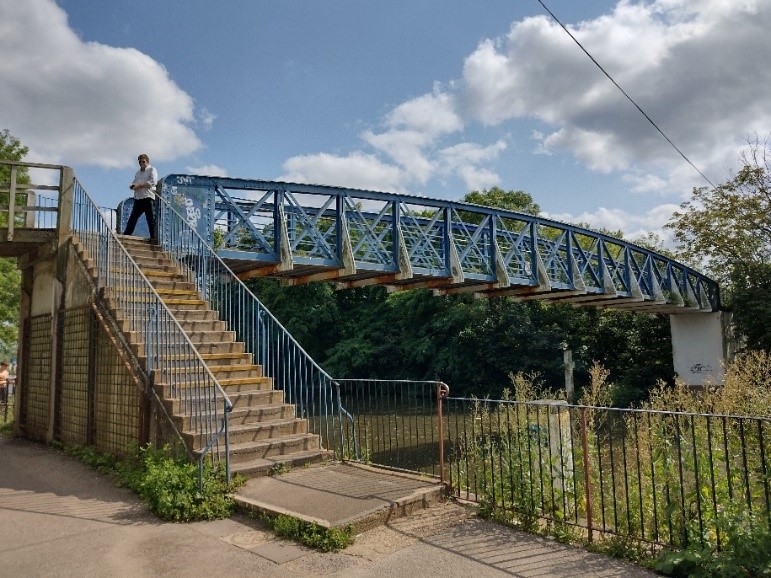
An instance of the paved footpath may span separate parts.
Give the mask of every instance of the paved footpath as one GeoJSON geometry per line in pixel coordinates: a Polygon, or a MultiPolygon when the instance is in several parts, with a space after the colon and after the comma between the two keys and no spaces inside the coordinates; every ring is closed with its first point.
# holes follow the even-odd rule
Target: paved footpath
{"type": "Polygon", "coordinates": [[[359,535],[354,545],[338,553],[321,553],[275,537],[263,524],[242,516],[220,521],[179,524],[162,522],[153,517],[129,490],[114,487],[110,480],[71,457],[38,443],[0,437],[0,577],[86,576],[90,577],[197,576],[339,576],[343,577],[410,576],[436,577],[505,576],[549,578],[641,578],[655,575],[622,562],[480,520],[467,509],[450,501],[359,535]]]}

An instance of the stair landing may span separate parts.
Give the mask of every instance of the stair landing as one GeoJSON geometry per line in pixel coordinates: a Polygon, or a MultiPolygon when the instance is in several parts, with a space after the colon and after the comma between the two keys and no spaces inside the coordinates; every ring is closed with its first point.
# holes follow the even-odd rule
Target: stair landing
{"type": "Polygon", "coordinates": [[[274,515],[287,515],[328,528],[343,528],[351,525],[357,533],[365,531],[441,501],[444,496],[444,486],[435,478],[400,473],[347,462],[334,462],[321,465],[294,469],[285,474],[250,479],[233,495],[240,509],[274,515]]]}

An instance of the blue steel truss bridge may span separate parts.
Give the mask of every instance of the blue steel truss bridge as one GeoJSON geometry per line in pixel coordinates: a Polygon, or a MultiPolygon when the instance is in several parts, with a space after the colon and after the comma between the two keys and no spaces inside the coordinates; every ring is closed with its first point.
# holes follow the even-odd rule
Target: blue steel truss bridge
{"type": "Polygon", "coordinates": [[[720,304],[717,283],[685,265],[650,250],[598,232],[536,216],[464,203],[407,195],[337,187],[271,181],[173,174],[162,179],[161,193],[242,280],[257,276],[278,277],[291,286],[320,280],[336,283],[339,289],[379,284],[395,289],[430,288],[440,294],[473,292],[481,296],[510,296],[522,300],[548,299],[580,305],[670,314],[718,311],[720,304]]]}

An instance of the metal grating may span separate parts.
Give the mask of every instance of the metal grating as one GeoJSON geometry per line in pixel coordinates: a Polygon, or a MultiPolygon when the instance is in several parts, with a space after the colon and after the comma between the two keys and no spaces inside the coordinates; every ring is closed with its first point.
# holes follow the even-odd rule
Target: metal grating
{"type": "Polygon", "coordinates": [[[52,352],[52,337],[51,332],[52,316],[47,314],[31,317],[30,324],[27,363],[23,398],[25,419],[22,425],[26,432],[27,436],[34,439],[45,440],[47,435],[49,420],[52,352]]]}
{"type": "Polygon", "coordinates": [[[127,367],[115,350],[112,342],[103,328],[99,327],[96,333],[94,352],[94,443],[99,450],[122,455],[131,443],[139,440],[139,411],[141,400],[141,393],[127,367]]]}
{"type": "Polygon", "coordinates": [[[62,311],[61,318],[63,329],[61,375],[59,395],[56,438],[64,442],[78,444],[88,444],[89,408],[88,397],[89,383],[89,351],[92,320],[90,307],[85,306],[62,311]]]}

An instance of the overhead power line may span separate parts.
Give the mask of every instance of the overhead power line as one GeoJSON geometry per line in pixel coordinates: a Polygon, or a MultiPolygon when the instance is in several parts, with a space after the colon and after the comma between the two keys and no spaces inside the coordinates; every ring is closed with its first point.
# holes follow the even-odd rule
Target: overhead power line
{"type": "Polygon", "coordinates": [[[637,109],[644,117],[664,138],[695,171],[711,186],[715,189],[715,185],[704,174],[675,144],[661,129],[652,119],[627,93],[602,66],[584,47],[567,28],[545,4],[542,0],[537,0],[544,9],[550,15],[589,58],[616,87],[637,109]]]}

